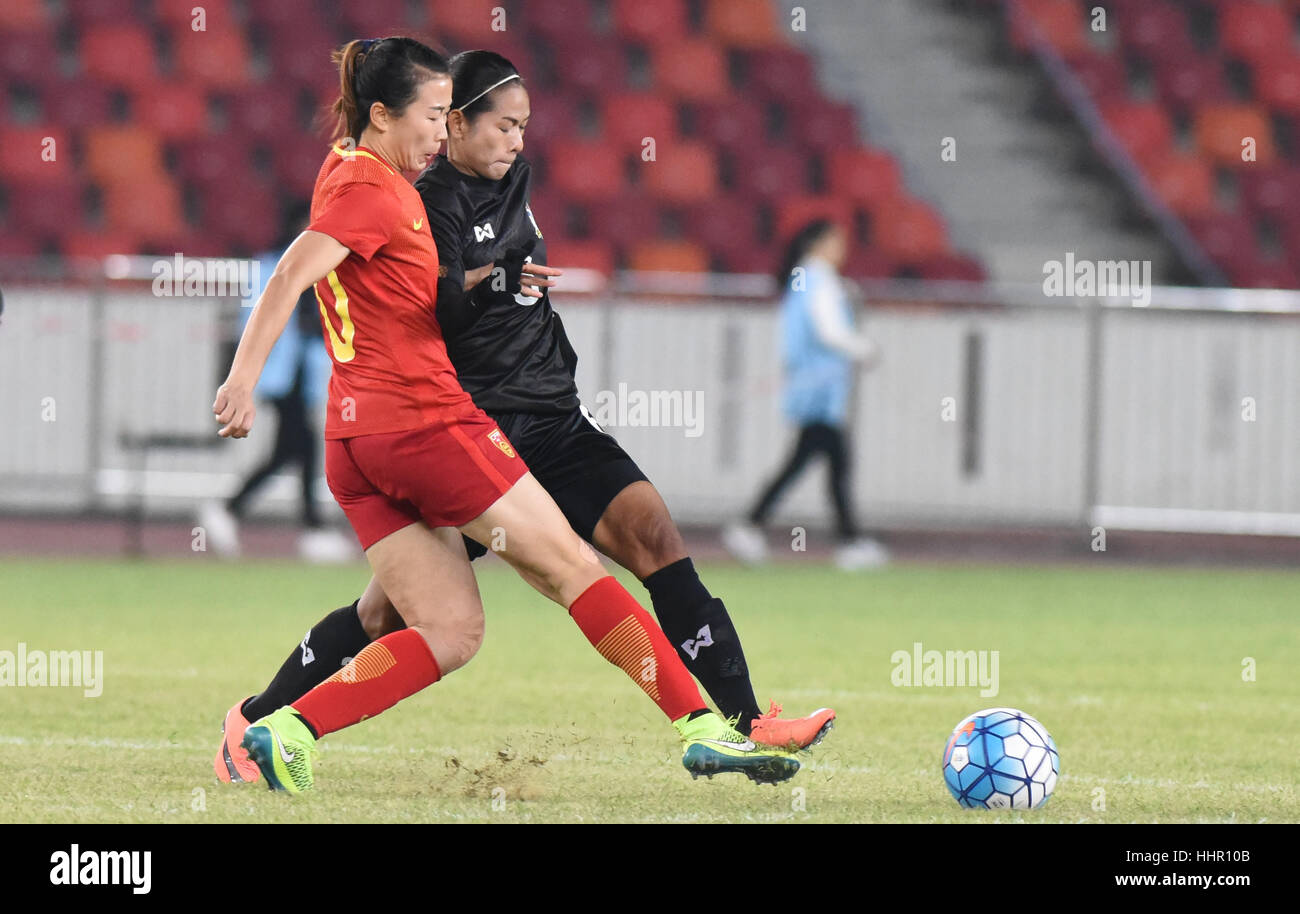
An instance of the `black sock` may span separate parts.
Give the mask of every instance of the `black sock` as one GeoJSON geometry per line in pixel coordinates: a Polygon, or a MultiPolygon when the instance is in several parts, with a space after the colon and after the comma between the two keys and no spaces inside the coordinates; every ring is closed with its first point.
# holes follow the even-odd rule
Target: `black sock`
{"type": "Polygon", "coordinates": [[[684,558],[653,573],[643,582],[650,594],[654,611],[665,634],[673,644],[686,667],[700,683],[725,717],[729,718],[739,715],[737,729],[748,736],[752,720],[760,715],[739,639],[723,602],[711,596],[700,580],[690,558],[684,558]]]}
{"type": "Polygon", "coordinates": [[[241,711],[250,723],[296,700],[336,672],[372,641],[359,621],[356,601],[351,605],[335,610],[315,625],[286,660],[265,690],[245,702],[241,711]]]}

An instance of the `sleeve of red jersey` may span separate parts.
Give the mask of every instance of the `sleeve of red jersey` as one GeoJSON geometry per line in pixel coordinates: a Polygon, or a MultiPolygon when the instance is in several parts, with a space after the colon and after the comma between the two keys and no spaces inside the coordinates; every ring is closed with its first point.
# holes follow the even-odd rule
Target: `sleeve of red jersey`
{"type": "Polygon", "coordinates": [[[395,194],[376,184],[354,182],[346,185],[330,199],[318,217],[312,220],[307,229],[328,235],[367,261],[388,241],[401,220],[401,203],[395,194]]]}

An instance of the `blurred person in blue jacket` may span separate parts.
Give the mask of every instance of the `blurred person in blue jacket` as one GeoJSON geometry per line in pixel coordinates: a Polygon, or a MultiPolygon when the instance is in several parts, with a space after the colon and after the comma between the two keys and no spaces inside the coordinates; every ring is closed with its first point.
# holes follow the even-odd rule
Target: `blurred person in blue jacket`
{"type": "MultiPolygon", "coordinates": [[[[277,418],[274,446],[270,457],[250,474],[233,496],[223,502],[213,501],[202,506],[199,520],[218,554],[235,555],[240,553],[239,526],[250,500],[271,476],[287,466],[298,466],[303,532],[299,540],[300,556],[311,561],[342,561],[356,556],[346,537],[323,523],[314,498],[315,482],[321,472],[321,432],[316,426],[316,414],[327,400],[331,361],[322,343],[315,289],[309,288],[300,297],[294,315],[271,351],[254,393],[273,407],[277,418]]],[[[276,248],[257,257],[258,285],[241,309],[239,332],[241,332],[284,250],[309,225],[309,207],[305,201],[288,207],[276,248]]]]}
{"type": "Polygon", "coordinates": [[[781,302],[781,332],[784,374],[783,411],[800,429],[790,457],[762,493],[744,522],[730,525],[723,530],[724,545],[741,561],[752,564],[765,561],[769,553],[761,527],[789,486],[802,474],[813,458],[824,453],[829,463],[828,493],[835,511],[837,540],[836,564],[847,570],[878,566],[888,562],[888,552],[879,542],[862,536],[854,518],[849,491],[850,454],[845,430],[855,370],[873,368],[880,356],[875,343],[855,330],[853,301],[839,272],[848,254],[846,232],[833,221],[821,219],[809,223],[793,237],[777,275],[783,294],[781,302]]]}

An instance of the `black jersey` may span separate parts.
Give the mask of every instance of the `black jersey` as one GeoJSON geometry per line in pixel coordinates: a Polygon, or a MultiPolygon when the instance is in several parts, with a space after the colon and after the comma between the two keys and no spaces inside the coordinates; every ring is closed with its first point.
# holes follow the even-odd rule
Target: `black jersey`
{"type": "MultiPolygon", "coordinates": [[[[490,275],[465,295],[464,306],[471,310],[462,325],[443,324],[444,340],[462,386],[484,412],[567,413],[579,405],[574,375],[577,358],[545,290],[541,299],[511,293],[490,275]]],[[[535,263],[546,264],[546,243],[529,207],[531,165],[520,156],[499,182],[460,173],[444,156],[438,156],[414,183],[423,200],[442,267],[463,286],[463,272],[500,260],[508,250],[522,250],[535,263]]]]}

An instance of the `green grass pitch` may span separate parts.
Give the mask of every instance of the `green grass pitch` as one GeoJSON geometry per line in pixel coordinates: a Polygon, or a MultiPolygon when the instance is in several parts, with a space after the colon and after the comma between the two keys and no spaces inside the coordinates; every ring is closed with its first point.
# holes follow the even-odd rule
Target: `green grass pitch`
{"type": "Polygon", "coordinates": [[[562,609],[540,599],[497,560],[478,563],[488,622],[484,648],[469,666],[373,720],[325,738],[312,793],[292,799],[257,786],[219,784],[210,770],[222,716],[232,702],[260,688],[318,617],[356,597],[368,577],[364,566],[321,568],[273,562],[113,562],[10,559],[0,561],[0,650],[103,650],[104,693],[87,699],[79,688],[0,687],[0,822],[752,821],[759,822],[1300,822],[1295,773],[1300,755],[1300,630],[1296,617],[1300,572],[1111,567],[1099,555],[1096,566],[900,565],[877,573],[850,575],[810,561],[752,571],[724,565],[702,567],[704,581],[727,602],[741,634],[760,701],[776,698],[793,714],[829,704],[839,712],[837,726],[786,785],[757,787],[739,775],[693,781],[681,767],[675,735],[648,698],[594,652],[562,609]],[[991,705],[1021,708],[1047,725],[1061,752],[1062,775],[1052,799],[1039,811],[960,810],[941,783],[940,757],[948,732],[966,714],[991,705]],[[891,655],[918,642],[927,650],[998,650],[999,693],[981,698],[978,687],[895,687],[891,655]]]}

